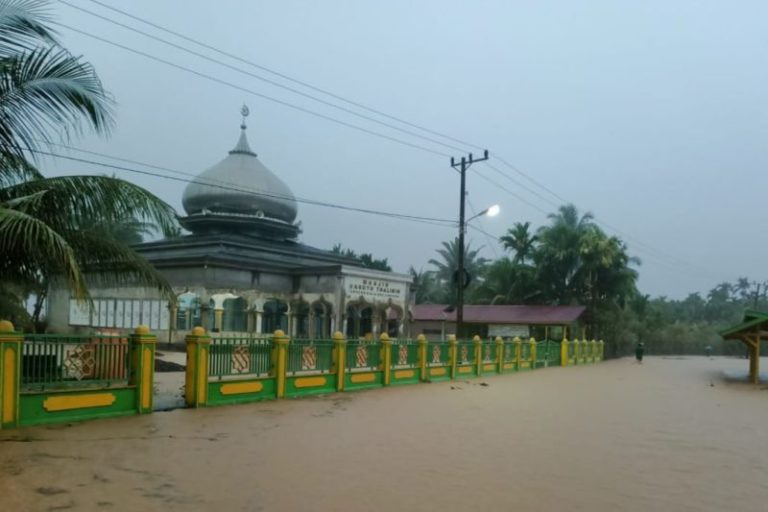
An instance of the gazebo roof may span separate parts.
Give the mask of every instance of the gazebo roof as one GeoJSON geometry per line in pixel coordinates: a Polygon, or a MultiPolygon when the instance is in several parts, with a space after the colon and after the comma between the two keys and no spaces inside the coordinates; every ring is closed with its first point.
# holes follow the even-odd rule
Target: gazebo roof
{"type": "Polygon", "coordinates": [[[744,315],[743,322],[720,331],[719,334],[726,339],[741,339],[741,335],[749,333],[750,334],[754,333],[755,328],[760,329],[761,325],[765,323],[768,327],[768,312],[762,312],[754,310],[747,310],[744,315]]]}

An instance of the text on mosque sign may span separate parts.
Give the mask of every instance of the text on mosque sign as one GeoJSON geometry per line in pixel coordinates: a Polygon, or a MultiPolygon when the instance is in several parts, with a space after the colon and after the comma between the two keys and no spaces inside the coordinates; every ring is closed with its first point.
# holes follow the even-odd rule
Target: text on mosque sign
{"type": "Polygon", "coordinates": [[[389,299],[405,301],[405,285],[401,283],[395,283],[384,280],[376,279],[347,277],[345,279],[345,290],[349,300],[361,296],[368,300],[384,300],[389,299]]]}

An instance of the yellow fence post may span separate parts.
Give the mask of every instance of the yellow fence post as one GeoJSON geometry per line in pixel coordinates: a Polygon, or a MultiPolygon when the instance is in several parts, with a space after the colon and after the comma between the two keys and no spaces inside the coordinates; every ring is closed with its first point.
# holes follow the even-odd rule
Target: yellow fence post
{"type": "Polygon", "coordinates": [[[281,398],[285,396],[287,365],[287,346],[289,342],[289,337],[281,330],[279,329],[274,332],[273,339],[275,355],[274,357],[275,365],[276,389],[276,398],[281,398]]]}
{"type": "Polygon", "coordinates": [[[521,367],[521,349],[522,343],[520,337],[515,337],[513,341],[515,348],[515,352],[516,370],[520,371],[521,367]]]}
{"type": "Polygon", "coordinates": [[[580,356],[581,348],[580,343],[578,338],[577,338],[573,340],[573,360],[576,365],[580,364],[579,358],[580,356]]]}
{"type": "Polygon", "coordinates": [[[340,392],[344,390],[344,385],[346,369],[346,348],[347,342],[344,336],[340,331],[336,331],[333,336],[334,349],[336,366],[337,384],[336,389],[340,392]]]}
{"type": "Polygon", "coordinates": [[[3,319],[0,323],[0,429],[18,427],[20,418],[19,409],[21,378],[21,359],[23,340],[23,333],[16,333],[13,324],[3,319]]]}
{"type": "Polygon", "coordinates": [[[560,349],[561,355],[560,354],[561,362],[561,367],[564,367],[568,365],[568,341],[565,337],[561,341],[560,349]]]}
{"type": "Polygon", "coordinates": [[[597,344],[596,340],[593,339],[590,343],[590,355],[591,363],[595,363],[597,359],[597,344]]]}
{"type": "Polygon", "coordinates": [[[479,335],[475,335],[472,340],[473,342],[473,348],[475,356],[476,375],[481,376],[482,374],[483,361],[482,344],[482,340],[479,335]]]}
{"type": "Polygon", "coordinates": [[[536,369],[537,361],[537,343],[534,337],[531,337],[528,342],[529,344],[529,349],[530,365],[531,369],[536,369]]]}
{"type": "Polygon", "coordinates": [[[451,374],[451,379],[455,379],[457,375],[458,348],[458,342],[455,335],[448,335],[449,351],[450,356],[451,374]]]}
{"type": "Polygon", "coordinates": [[[496,348],[496,352],[497,374],[503,374],[504,356],[504,341],[502,337],[498,336],[495,339],[496,348]]]}
{"type": "Polygon", "coordinates": [[[421,334],[417,337],[419,352],[420,380],[423,382],[428,380],[427,369],[428,342],[424,334],[421,334]]]}
{"type": "Polygon", "coordinates": [[[185,376],[185,402],[188,407],[203,407],[207,405],[208,389],[209,358],[208,357],[211,340],[203,327],[197,326],[185,338],[187,357],[187,364],[185,376]]]}
{"type": "Polygon", "coordinates": [[[383,372],[383,385],[386,386],[390,385],[391,379],[391,364],[392,342],[386,332],[385,332],[380,335],[381,351],[381,368],[383,372]]]}
{"type": "Polygon", "coordinates": [[[130,335],[131,349],[134,355],[131,359],[132,368],[130,384],[136,387],[137,398],[136,408],[138,414],[145,414],[153,412],[154,378],[155,352],[157,339],[155,334],[151,333],[149,327],[145,325],[136,326],[134,333],[130,335]]]}
{"type": "Polygon", "coordinates": [[[604,342],[605,341],[601,340],[599,342],[599,357],[600,361],[603,361],[604,359],[604,342]]]}

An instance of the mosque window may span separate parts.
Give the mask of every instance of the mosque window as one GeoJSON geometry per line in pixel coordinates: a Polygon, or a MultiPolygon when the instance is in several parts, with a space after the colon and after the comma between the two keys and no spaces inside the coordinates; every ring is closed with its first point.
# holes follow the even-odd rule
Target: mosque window
{"type": "Polygon", "coordinates": [[[247,330],[247,302],[244,298],[238,297],[224,300],[223,302],[223,306],[222,331],[239,332],[243,332],[247,330]]]}
{"type": "Polygon", "coordinates": [[[288,307],[286,303],[278,300],[272,300],[265,303],[262,318],[262,332],[267,333],[273,333],[275,330],[280,329],[287,332],[288,326],[288,319],[287,315],[288,307]]]}

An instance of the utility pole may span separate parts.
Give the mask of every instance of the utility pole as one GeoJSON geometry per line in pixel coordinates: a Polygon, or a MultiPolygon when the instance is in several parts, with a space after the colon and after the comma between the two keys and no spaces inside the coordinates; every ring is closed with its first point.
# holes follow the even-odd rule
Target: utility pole
{"type": "Polygon", "coordinates": [[[456,316],[456,338],[460,339],[463,322],[464,290],[467,284],[464,266],[464,237],[466,228],[465,223],[466,176],[467,169],[474,163],[484,161],[489,159],[488,150],[485,149],[483,158],[474,158],[472,153],[469,153],[468,157],[462,157],[458,165],[451,156],[451,167],[459,171],[461,176],[460,181],[460,197],[459,230],[458,265],[456,276],[457,293],[456,297],[457,301],[456,316]]]}

